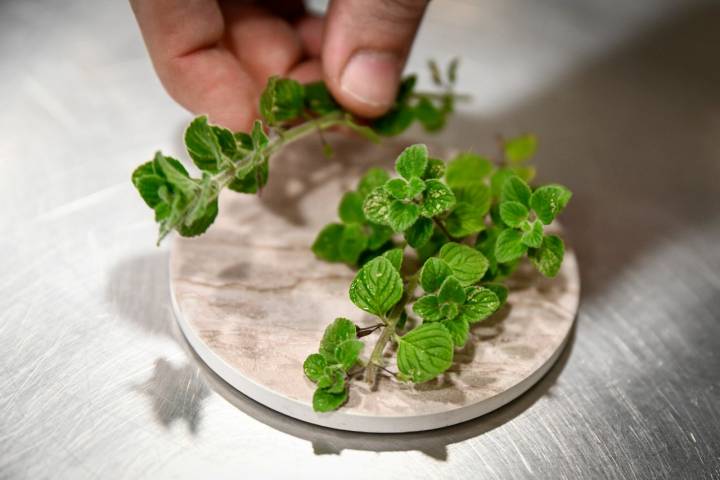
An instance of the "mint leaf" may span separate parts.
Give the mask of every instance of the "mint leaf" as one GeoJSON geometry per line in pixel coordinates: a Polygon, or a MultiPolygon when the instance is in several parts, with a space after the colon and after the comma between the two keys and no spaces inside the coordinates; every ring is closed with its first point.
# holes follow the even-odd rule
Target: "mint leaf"
{"type": "Polygon", "coordinates": [[[368,194],[363,203],[363,211],[366,218],[372,222],[380,224],[388,224],[388,217],[391,204],[394,200],[392,198],[383,187],[377,187],[368,194]]]}
{"type": "Polygon", "coordinates": [[[405,239],[412,248],[419,248],[425,245],[430,239],[433,233],[434,226],[432,220],[424,217],[421,217],[409,228],[404,232],[405,239]]]}
{"type": "Polygon", "coordinates": [[[528,228],[523,230],[522,236],[521,240],[523,244],[527,245],[528,247],[537,248],[541,246],[543,238],[543,229],[541,221],[535,221],[530,224],[528,224],[528,228]]]}
{"type": "Polygon", "coordinates": [[[495,292],[488,288],[484,287],[468,287],[466,290],[467,299],[460,309],[460,318],[464,319],[470,324],[483,320],[491,315],[500,307],[501,303],[495,292]]]}
{"type": "Polygon", "coordinates": [[[303,111],[304,103],[304,90],[302,85],[296,81],[288,78],[281,78],[277,76],[273,76],[269,78],[265,88],[260,97],[260,112],[269,124],[275,124],[294,119],[300,116],[303,111]]]}
{"type": "Polygon", "coordinates": [[[316,383],[318,382],[320,378],[324,375],[324,370],[327,365],[327,362],[323,356],[317,353],[315,353],[308,356],[305,361],[303,365],[303,369],[306,376],[311,380],[316,383]]]}
{"type": "Polygon", "coordinates": [[[555,217],[563,210],[571,198],[572,194],[568,189],[560,185],[547,185],[538,188],[532,195],[529,203],[539,219],[546,225],[552,222],[555,217]]]}
{"type": "Polygon", "coordinates": [[[387,216],[387,223],[395,232],[401,232],[411,227],[418,218],[420,209],[415,203],[404,203],[399,200],[394,200],[390,205],[387,216]]]}
{"type": "Polygon", "coordinates": [[[446,167],[444,162],[442,160],[434,158],[429,158],[425,171],[421,178],[425,180],[429,179],[440,178],[445,174],[446,167]]]}
{"type": "Polygon", "coordinates": [[[537,138],[531,134],[526,134],[504,141],[504,152],[506,160],[509,164],[514,165],[520,164],[531,158],[535,154],[537,147],[537,138]]]}
{"type": "Polygon", "coordinates": [[[441,320],[443,316],[440,311],[440,303],[437,296],[432,294],[428,294],[417,299],[413,305],[412,310],[425,321],[431,322],[441,320]]]}
{"type": "Polygon", "coordinates": [[[531,189],[526,182],[517,176],[513,175],[505,180],[501,192],[501,202],[518,202],[526,207],[530,206],[531,189]]]}
{"type": "Polygon", "coordinates": [[[426,145],[422,144],[416,144],[408,147],[403,150],[396,160],[395,167],[396,171],[404,178],[409,180],[413,177],[421,177],[425,171],[428,161],[428,150],[426,145]]]}
{"type": "Polygon", "coordinates": [[[387,258],[392,264],[396,271],[400,272],[402,266],[403,258],[403,250],[400,248],[394,248],[383,253],[383,257],[387,258]]]}
{"type": "Polygon", "coordinates": [[[223,162],[222,151],[215,133],[209,124],[206,116],[201,116],[194,119],[187,128],[185,132],[184,139],[187,150],[194,163],[199,169],[204,171],[215,172],[219,169],[223,162]]]}
{"type": "Polygon", "coordinates": [[[388,181],[384,186],[385,190],[393,197],[401,200],[409,198],[410,188],[408,182],[401,178],[396,178],[388,181]]]}
{"type": "Polygon", "coordinates": [[[269,163],[267,157],[264,157],[257,166],[252,167],[249,171],[242,176],[235,178],[228,186],[229,189],[241,193],[256,193],[266,185],[269,177],[269,163]]]}
{"type": "Polygon", "coordinates": [[[522,234],[519,230],[511,229],[505,229],[498,236],[495,247],[495,257],[499,263],[506,263],[514,261],[524,255],[527,250],[527,246],[522,243],[522,234]]]}
{"type": "Polygon", "coordinates": [[[341,364],[335,364],[325,367],[323,375],[320,378],[317,383],[317,387],[329,393],[337,394],[342,392],[346,389],[345,382],[346,376],[341,364]]]}
{"type": "Polygon", "coordinates": [[[327,225],[320,231],[311,248],[313,252],[318,258],[331,262],[336,262],[341,261],[341,256],[339,247],[345,228],[343,224],[332,223],[327,225]]]}
{"type": "Polygon", "coordinates": [[[335,410],[347,401],[348,395],[347,388],[341,393],[331,393],[323,389],[317,388],[313,396],[313,410],[317,412],[326,412],[335,410]]]}
{"type": "Polygon", "coordinates": [[[455,237],[460,238],[482,231],[485,227],[485,217],[490,207],[490,188],[482,184],[467,184],[461,187],[452,188],[456,198],[456,205],[446,220],[445,223],[449,233],[455,237]]]}
{"type": "Polygon", "coordinates": [[[452,275],[452,270],[446,262],[436,257],[430,257],[424,264],[420,273],[420,283],[424,291],[430,293],[438,290],[448,276],[452,275]]]}
{"type": "Polygon", "coordinates": [[[435,106],[429,98],[425,97],[421,97],[414,109],[415,116],[420,122],[427,132],[434,132],[440,130],[445,126],[446,118],[444,112],[435,106]]]}
{"type": "Polygon", "coordinates": [[[336,318],[325,330],[319,349],[320,354],[324,357],[328,364],[334,364],[339,362],[335,354],[336,348],[342,343],[348,340],[354,340],[356,337],[356,328],[354,323],[347,318],[336,318]]]}
{"type": "Polygon", "coordinates": [[[453,357],[453,341],[447,329],[439,323],[428,323],[417,327],[398,339],[397,365],[400,372],[417,384],[431,380],[451,366],[453,357]]]}
{"type": "Polygon", "coordinates": [[[389,174],[383,169],[377,167],[373,167],[367,170],[367,171],[359,181],[357,187],[357,191],[363,199],[373,190],[384,185],[390,178],[389,174]]]}
{"type": "Polygon", "coordinates": [[[368,223],[367,226],[370,232],[368,240],[367,248],[371,250],[376,250],[380,248],[392,238],[393,233],[394,233],[392,229],[386,226],[373,223],[368,223]]]}
{"type": "Polygon", "coordinates": [[[405,131],[412,123],[414,119],[414,111],[409,105],[400,105],[393,108],[383,116],[372,122],[372,129],[380,135],[385,136],[395,136],[405,131]]]}
{"type": "Polygon", "coordinates": [[[448,303],[463,304],[466,298],[465,291],[461,284],[453,275],[447,277],[440,287],[438,294],[438,300],[442,303],[448,303]]]}
{"type": "Polygon", "coordinates": [[[458,155],[448,164],[445,176],[447,184],[451,187],[460,187],[469,184],[484,183],[486,179],[493,169],[492,163],[486,158],[470,152],[465,152],[458,155]]]}
{"type": "Polygon", "coordinates": [[[334,111],[341,110],[330,94],[324,82],[320,81],[309,83],[304,85],[304,97],[305,107],[309,110],[319,115],[323,115],[334,111]]]}
{"type": "Polygon", "coordinates": [[[345,371],[347,371],[357,363],[359,354],[364,347],[364,342],[354,339],[341,342],[335,349],[335,357],[345,371]]]}
{"type": "Polygon", "coordinates": [[[417,196],[425,190],[426,186],[424,181],[418,177],[413,177],[409,180],[408,185],[407,198],[412,199],[417,196]]]}
{"type": "Polygon", "coordinates": [[[457,316],[451,319],[443,321],[442,324],[449,332],[455,347],[461,348],[466,344],[469,334],[469,325],[466,319],[461,316],[457,316]]]}
{"type": "Polygon", "coordinates": [[[420,213],[426,217],[431,218],[450,210],[455,204],[455,197],[453,193],[445,184],[438,180],[432,179],[426,180],[426,189],[423,195],[423,200],[420,213]]]}
{"type": "Polygon", "coordinates": [[[501,193],[504,185],[507,180],[516,175],[513,171],[507,168],[502,168],[495,171],[491,177],[491,192],[493,197],[497,198],[501,197],[501,193]]]}
{"type": "Polygon", "coordinates": [[[350,299],[358,307],[381,318],[401,299],[403,291],[403,284],[400,275],[389,260],[383,257],[377,257],[364,265],[355,277],[350,286],[350,299]]]}
{"type": "Polygon", "coordinates": [[[344,194],[339,205],[338,214],[342,222],[347,223],[362,223],[366,220],[363,211],[363,198],[359,193],[350,191],[344,194]]]}
{"type": "Polygon", "coordinates": [[[546,277],[555,277],[559,271],[564,257],[564,244],[561,238],[555,235],[549,235],[544,238],[540,248],[532,252],[530,259],[537,269],[546,277]]]}
{"type": "Polygon", "coordinates": [[[518,227],[527,220],[529,213],[528,209],[522,203],[515,201],[505,201],[500,204],[499,211],[502,221],[507,225],[511,227],[518,227]]]}
{"type": "Polygon", "coordinates": [[[367,248],[368,238],[360,224],[345,225],[343,230],[338,248],[340,259],[345,262],[351,264],[356,264],[361,253],[367,248]]]}
{"type": "Polygon", "coordinates": [[[463,286],[472,285],[481,279],[485,273],[488,267],[488,261],[482,253],[466,245],[451,242],[446,244],[441,248],[438,256],[442,260],[450,267],[452,273],[463,286]]]}
{"type": "Polygon", "coordinates": [[[481,286],[488,289],[495,293],[499,301],[501,307],[505,303],[508,297],[508,288],[501,284],[497,283],[487,283],[481,286]]]}
{"type": "Polygon", "coordinates": [[[255,149],[259,150],[267,146],[269,142],[269,139],[265,133],[263,126],[261,121],[255,120],[251,133],[251,137],[255,149]]]}
{"type": "Polygon", "coordinates": [[[452,319],[458,316],[460,308],[458,303],[448,302],[450,303],[442,303],[440,306],[440,310],[441,316],[445,319],[452,319]]]}

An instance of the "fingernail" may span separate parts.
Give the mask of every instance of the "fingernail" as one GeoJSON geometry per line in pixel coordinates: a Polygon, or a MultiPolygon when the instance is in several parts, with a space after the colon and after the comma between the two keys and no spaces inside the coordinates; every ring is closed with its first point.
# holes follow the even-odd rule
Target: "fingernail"
{"type": "Polygon", "coordinates": [[[353,97],[362,102],[375,107],[387,107],[393,104],[400,75],[400,60],[394,53],[368,50],[362,50],[355,53],[348,62],[341,77],[340,83],[341,89],[353,97]]]}

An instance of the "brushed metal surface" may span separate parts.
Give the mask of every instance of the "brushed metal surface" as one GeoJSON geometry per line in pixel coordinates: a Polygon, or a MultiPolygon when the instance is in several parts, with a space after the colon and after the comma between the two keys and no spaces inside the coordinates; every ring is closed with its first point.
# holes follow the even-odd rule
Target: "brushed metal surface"
{"type": "Polygon", "coordinates": [[[720,139],[720,9],[717,2],[566,0],[433,1],[410,62],[411,70],[421,69],[427,57],[463,56],[461,87],[475,96],[475,103],[465,106],[439,140],[487,151],[494,148],[493,134],[536,130],[543,144],[537,161],[542,177],[567,183],[577,194],[564,220],[577,248],[583,287],[579,318],[570,347],[544,380],[517,401],[480,420],[429,433],[380,435],[333,432],[280,416],[231,391],[192,357],[172,323],[167,288],[167,250],[154,248],[155,226],[128,182],[131,169],[158,148],[181,155],[180,134],[189,117],[163,93],[149,63],[128,6],[123,2],[26,0],[0,2],[0,375],[0,478],[326,478],[342,474],[343,478],[720,478],[720,139]]]}

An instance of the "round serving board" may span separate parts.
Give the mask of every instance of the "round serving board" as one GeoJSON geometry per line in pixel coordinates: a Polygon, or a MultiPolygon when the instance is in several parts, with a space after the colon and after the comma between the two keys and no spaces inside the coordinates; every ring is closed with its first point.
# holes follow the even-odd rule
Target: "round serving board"
{"type": "MultiPolygon", "coordinates": [[[[540,379],[558,358],[573,325],[579,298],[579,278],[576,258],[569,248],[562,269],[555,279],[545,279],[524,264],[510,280],[511,292],[507,305],[492,317],[472,327],[470,340],[464,349],[456,352],[454,366],[437,380],[415,386],[398,383],[389,376],[382,376],[374,392],[360,379],[352,380],[348,402],[336,412],[319,414],[312,411],[311,401],[315,385],[303,375],[302,364],[307,355],[316,351],[324,329],[335,317],[348,317],[363,327],[375,323],[369,315],[356,308],[348,299],[348,289],[354,274],[349,267],[317,260],[309,248],[322,225],[337,220],[336,207],[343,192],[354,188],[358,177],[373,164],[389,168],[402,147],[392,144],[380,146],[330,135],[335,151],[334,159],[324,159],[318,140],[299,142],[272,160],[270,181],[259,197],[228,192],[221,196],[219,217],[206,235],[195,238],[175,238],[170,259],[170,279],[173,304],[178,323],[193,349],[212,370],[242,393],[272,409],[295,418],[323,426],[360,432],[407,432],[440,428],[481,416],[518,397],[540,379]]],[[[368,355],[377,334],[366,337],[368,355]]],[[[431,148],[431,154],[440,155],[440,151],[431,148]]]]}

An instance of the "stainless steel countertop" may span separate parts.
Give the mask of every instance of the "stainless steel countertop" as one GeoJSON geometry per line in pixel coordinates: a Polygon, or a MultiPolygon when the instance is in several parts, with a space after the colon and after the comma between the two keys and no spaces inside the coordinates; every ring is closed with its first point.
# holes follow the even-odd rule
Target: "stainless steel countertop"
{"type": "Polygon", "coordinates": [[[527,394],[493,414],[459,426],[426,433],[399,435],[350,434],[311,426],[274,413],[229,389],[192,355],[175,327],[168,298],[166,246],[155,248],[155,225],[129,183],[130,171],[158,148],[181,155],[181,132],[189,117],[164,94],[152,71],[128,6],[123,2],[17,0],[0,3],[0,352],[0,478],[569,478],[720,478],[720,87],[720,5],[686,1],[529,0],[433,1],[408,69],[421,70],[427,57],[462,56],[461,87],[475,96],[475,103],[465,106],[439,141],[492,150],[494,134],[535,130],[542,140],[537,163],[543,178],[567,183],[576,194],[564,220],[578,253],[583,281],[581,307],[571,345],[547,377],[527,394]]]}

